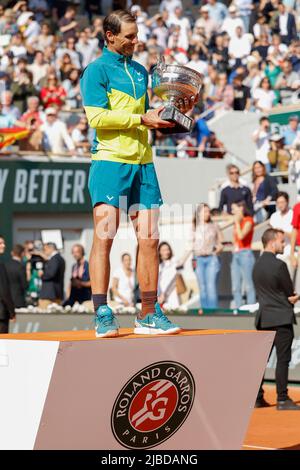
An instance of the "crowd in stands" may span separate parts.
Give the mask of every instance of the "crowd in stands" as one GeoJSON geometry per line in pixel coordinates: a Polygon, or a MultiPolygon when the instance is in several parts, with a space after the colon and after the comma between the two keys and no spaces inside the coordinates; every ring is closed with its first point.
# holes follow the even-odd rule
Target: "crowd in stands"
{"type": "MultiPolygon", "coordinates": [[[[30,130],[28,137],[20,142],[20,150],[41,150],[58,154],[87,154],[93,136],[82,114],[82,106],[79,85],[81,71],[101,54],[104,44],[102,21],[110,7],[127,6],[136,16],[139,29],[138,40],[133,58],[146,67],[150,74],[157,63],[158,55],[163,53],[167,63],[176,63],[190,67],[203,74],[204,81],[201,99],[192,113],[196,120],[194,131],[190,136],[175,135],[165,136],[158,131],[151,136],[153,143],[163,147],[158,154],[181,157],[194,157],[200,154],[207,157],[222,158],[225,152],[222,144],[204,123],[222,110],[235,110],[268,114],[275,106],[299,103],[300,75],[300,47],[299,32],[300,4],[295,0],[222,0],[195,0],[193,10],[185,10],[180,0],[164,0],[157,5],[157,13],[151,16],[138,4],[130,2],[118,2],[42,0],[2,0],[0,7],[0,128],[25,127],[30,130]],[[186,151],[187,146],[195,150],[186,151]]],[[[150,80],[150,106],[155,107],[160,105],[159,98],[152,93],[150,80]]],[[[148,2],[142,2],[146,7],[148,2]]]]}

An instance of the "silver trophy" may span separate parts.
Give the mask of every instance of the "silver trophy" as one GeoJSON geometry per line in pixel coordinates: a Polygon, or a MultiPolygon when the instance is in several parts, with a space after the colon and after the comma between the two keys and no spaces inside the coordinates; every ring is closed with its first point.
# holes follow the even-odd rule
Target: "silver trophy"
{"type": "Polygon", "coordinates": [[[161,119],[174,122],[175,126],[171,128],[161,128],[160,131],[167,134],[176,133],[191,132],[193,124],[193,120],[180,111],[178,107],[180,102],[184,102],[185,99],[191,100],[191,97],[195,97],[199,94],[203,81],[203,76],[196,71],[188,67],[174,64],[166,64],[162,55],[160,57],[158,63],[153,72],[152,79],[152,88],[155,94],[161,98],[165,103],[165,108],[160,115],[161,119]]]}

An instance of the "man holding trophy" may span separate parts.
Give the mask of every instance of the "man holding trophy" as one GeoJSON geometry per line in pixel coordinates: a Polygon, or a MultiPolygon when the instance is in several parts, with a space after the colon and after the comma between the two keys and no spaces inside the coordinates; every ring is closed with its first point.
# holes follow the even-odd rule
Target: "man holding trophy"
{"type": "Polygon", "coordinates": [[[118,229],[121,209],[126,209],[133,223],[138,242],[137,274],[141,292],[142,310],[136,319],[134,333],[139,334],[174,334],[182,329],[170,321],[165,315],[157,302],[158,262],[158,228],[159,206],[163,203],[152,159],[152,149],[148,142],[148,129],[159,129],[163,132],[186,132],[190,130],[191,122],[184,112],[192,108],[201,86],[201,75],[186,67],[159,65],[153,78],[154,90],[164,100],[168,100],[167,105],[154,110],[149,110],[147,91],[148,81],[148,74],[144,67],[131,59],[137,39],[138,30],[135,17],[125,10],[111,12],[104,20],[103,25],[106,43],[102,56],[87,66],[82,74],[80,84],[84,107],[89,124],[95,131],[89,180],[89,189],[92,201],[94,222],[94,236],[90,259],[90,275],[93,301],[95,310],[95,328],[97,337],[109,337],[118,335],[118,325],[111,309],[107,304],[107,294],[110,272],[109,256],[113,241],[118,229]],[[168,67],[176,68],[168,71],[168,67]],[[183,69],[191,73],[185,73],[183,69]]]}

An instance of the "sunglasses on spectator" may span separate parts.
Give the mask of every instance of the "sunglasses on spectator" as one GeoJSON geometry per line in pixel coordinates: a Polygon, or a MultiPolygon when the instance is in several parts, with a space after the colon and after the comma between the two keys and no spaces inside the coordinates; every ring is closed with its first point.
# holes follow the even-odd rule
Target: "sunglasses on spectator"
{"type": "Polygon", "coordinates": [[[238,174],[239,176],[239,171],[230,171],[229,174],[231,175],[238,174]]]}

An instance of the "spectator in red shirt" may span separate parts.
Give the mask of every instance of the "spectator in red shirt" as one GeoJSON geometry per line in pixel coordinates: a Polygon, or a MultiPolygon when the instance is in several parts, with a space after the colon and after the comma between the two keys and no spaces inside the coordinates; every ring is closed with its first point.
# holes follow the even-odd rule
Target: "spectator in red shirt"
{"type": "Polygon", "coordinates": [[[20,119],[20,120],[28,125],[32,124],[33,119],[38,127],[43,123],[40,111],[39,110],[39,98],[35,96],[34,96],[27,98],[27,110],[23,114],[20,119]]]}
{"type": "Polygon", "coordinates": [[[234,223],[234,250],[232,258],[231,269],[232,292],[234,300],[235,308],[237,309],[243,304],[243,285],[245,286],[247,302],[247,304],[256,304],[256,295],[252,277],[252,272],[255,261],[251,246],[254,230],[254,221],[252,216],[251,218],[244,200],[231,205],[234,223]]]}
{"type": "Polygon", "coordinates": [[[294,206],[293,210],[293,214],[292,223],[293,230],[291,236],[291,264],[295,269],[298,265],[298,254],[295,253],[298,251],[298,247],[300,247],[300,202],[299,202],[294,206]]]}
{"type": "Polygon", "coordinates": [[[46,86],[41,89],[40,96],[41,99],[45,108],[55,106],[60,109],[64,104],[66,95],[65,89],[59,84],[57,77],[53,74],[50,74],[48,78],[46,86]]]}

